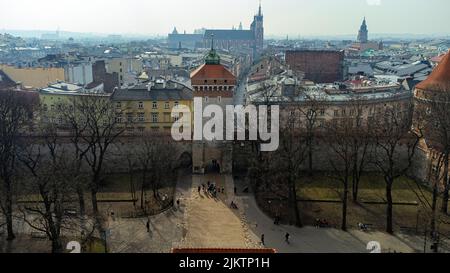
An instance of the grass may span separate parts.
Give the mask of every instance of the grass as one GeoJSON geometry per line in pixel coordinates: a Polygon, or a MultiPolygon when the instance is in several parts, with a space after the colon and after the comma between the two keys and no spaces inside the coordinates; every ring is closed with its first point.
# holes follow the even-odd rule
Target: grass
{"type": "MultiPolygon", "coordinates": [[[[417,202],[418,206],[410,205],[394,205],[393,211],[394,227],[397,231],[401,228],[407,228],[413,230],[423,230],[429,223],[429,218],[431,211],[426,200],[431,203],[431,199],[432,195],[429,189],[423,186],[419,186],[412,180],[406,177],[401,177],[394,182],[392,194],[394,202],[405,202],[409,203],[417,202]],[[423,192],[423,196],[420,192],[419,188],[423,192]]],[[[352,201],[351,188],[351,183],[349,186],[349,194],[347,218],[349,228],[356,228],[359,222],[370,224],[375,228],[381,230],[385,230],[386,216],[386,204],[368,204],[363,202],[386,202],[384,177],[377,175],[367,175],[362,177],[360,184],[357,204],[352,201]]],[[[333,200],[337,201],[342,200],[342,196],[343,188],[342,183],[333,178],[322,175],[311,176],[300,180],[297,185],[299,199],[306,200],[333,200]]],[[[336,203],[304,202],[299,202],[302,219],[306,225],[313,225],[317,218],[325,219],[333,225],[339,228],[342,220],[342,203],[336,203]]],[[[265,192],[259,200],[259,203],[266,207],[266,211],[272,215],[278,214],[283,218],[290,219],[289,210],[279,201],[273,200],[270,204],[263,198],[270,198],[271,193],[265,192]]],[[[450,234],[450,225],[445,223],[450,223],[450,219],[447,215],[439,214],[439,231],[445,234],[450,234]]],[[[440,199],[438,203],[438,208],[440,208],[440,199]]]]}

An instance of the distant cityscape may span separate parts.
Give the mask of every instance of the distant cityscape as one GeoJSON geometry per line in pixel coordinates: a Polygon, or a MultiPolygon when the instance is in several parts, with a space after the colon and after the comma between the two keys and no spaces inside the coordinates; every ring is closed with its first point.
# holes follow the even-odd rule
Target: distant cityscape
{"type": "Polygon", "coordinates": [[[174,26],[164,35],[101,34],[54,31],[1,31],[0,44],[0,252],[69,252],[68,243],[80,243],[80,252],[185,253],[199,252],[286,253],[365,253],[369,242],[380,243],[380,252],[450,252],[450,219],[448,215],[450,150],[450,35],[372,34],[371,22],[380,19],[361,16],[352,35],[299,36],[267,35],[267,25],[276,23],[266,16],[260,2],[249,26],[239,22],[229,29],[199,28],[192,33],[183,32],[183,26],[174,26]],[[267,133],[255,128],[276,117],[276,133],[279,148],[270,154],[260,148],[270,140],[257,138],[267,133]],[[183,139],[174,141],[174,128],[180,133],[197,127],[203,132],[210,128],[215,137],[196,140],[190,133],[183,139]],[[231,132],[227,132],[214,119],[232,108],[231,132]],[[268,109],[269,116],[261,116],[257,109],[268,109]],[[244,125],[234,132],[240,117],[244,125]],[[240,134],[247,136],[245,140],[234,138],[240,134]],[[200,112],[200,123],[194,120],[200,112]],[[233,140],[224,140],[227,133],[233,140]]]}

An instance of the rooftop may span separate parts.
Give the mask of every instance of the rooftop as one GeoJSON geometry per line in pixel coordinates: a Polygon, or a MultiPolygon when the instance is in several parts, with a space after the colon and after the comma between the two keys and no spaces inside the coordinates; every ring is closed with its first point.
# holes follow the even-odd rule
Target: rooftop
{"type": "Polygon", "coordinates": [[[435,69],[432,72],[428,78],[417,85],[416,84],[416,88],[423,90],[434,91],[450,91],[448,87],[450,86],[450,52],[448,52],[442,59],[435,69]]]}
{"type": "Polygon", "coordinates": [[[151,86],[148,84],[141,84],[132,88],[116,90],[112,95],[112,99],[118,101],[122,100],[143,101],[147,100],[162,101],[187,100],[191,100],[193,96],[192,91],[189,87],[180,83],[173,81],[168,81],[163,84],[162,82],[153,82],[151,86]]]}

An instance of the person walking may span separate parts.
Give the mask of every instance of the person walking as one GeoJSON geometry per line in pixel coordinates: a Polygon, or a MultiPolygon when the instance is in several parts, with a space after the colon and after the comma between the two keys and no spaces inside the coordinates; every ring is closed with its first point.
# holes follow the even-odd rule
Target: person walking
{"type": "Polygon", "coordinates": [[[149,218],[146,223],[147,234],[148,233],[150,232],[150,223],[149,218]]]}
{"type": "Polygon", "coordinates": [[[265,245],[265,236],[263,233],[261,236],[261,243],[264,247],[265,245]]]}
{"type": "Polygon", "coordinates": [[[288,245],[290,242],[289,243],[290,234],[286,232],[285,237],[285,241],[288,245]]]}
{"type": "Polygon", "coordinates": [[[198,194],[200,194],[201,188],[201,186],[198,186],[198,194]]]}
{"type": "Polygon", "coordinates": [[[177,206],[179,209],[180,205],[180,199],[177,199],[176,204],[177,202],[177,206]]]}

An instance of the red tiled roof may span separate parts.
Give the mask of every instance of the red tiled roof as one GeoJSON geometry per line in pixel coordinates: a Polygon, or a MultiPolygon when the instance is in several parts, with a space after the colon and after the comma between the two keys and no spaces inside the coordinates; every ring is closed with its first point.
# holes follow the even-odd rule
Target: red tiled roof
{"type": "Polygon", "coordinates": [[[181,253],[185,254],[194,253],[205,253],[210,254],[230,253],[242,254],[240,253],[251,254],[267,254],[276,253],[275,249],[266,248],[260,249],[245,249],[235,248],[237,249],[231,248],[174,248],[173,250],[172,248],[172,253],[181,253]]]}
{"type": "Polygon", "coordinates": [[[416,85],[416,88],[425,91],[450,91],[449,86],[450,88],[450,51],[442,59],[438,66],[432,72],[427,79],[416,85]]]}
{"type": "Polygon", "coordinates": [[[235,80],[235,76],[222,65],[213,64],[204,64],[198,68],[191,73],[191,79],[222,79],[235,80]]]}
{"type": "Polygon", "coordinates": [[[446,54],[441,54],[441,55],[433,57],[430,59],[432,62],[438,63],[442,61],[442,60],[445,55],[446,54]]]}

